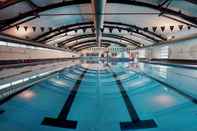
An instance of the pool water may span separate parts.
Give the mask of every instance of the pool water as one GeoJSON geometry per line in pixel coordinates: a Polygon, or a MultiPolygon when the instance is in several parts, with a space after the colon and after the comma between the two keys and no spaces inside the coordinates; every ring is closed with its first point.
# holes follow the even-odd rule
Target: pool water
{"type": "Polygon", "coordinates": [[[119,131],[123,130],[154,131],[173,131],[177,130],[182,131],[197,131],[197,101],[197,70],[156,65],[137,63],[139,64],[127,63],[105,64],[89,64],[74,65],[73,66],[53,75],[47,79],[40,82],[28,89],[18,94],[0,106],[0,108],[6,112],[0,113],[0,130],[3,131],[119,131]]]}

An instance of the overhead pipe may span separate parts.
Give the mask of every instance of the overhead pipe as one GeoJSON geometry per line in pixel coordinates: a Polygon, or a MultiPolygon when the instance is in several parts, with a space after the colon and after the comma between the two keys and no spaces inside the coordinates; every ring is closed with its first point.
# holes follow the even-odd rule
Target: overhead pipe
{"type": "Polygon", "coordinates": [[[103,16],[105,8],[106,0],[92,0],[92,5],[95,13],[94,20],[94,24],[96,31],[96,38],[98,46],[99,47],[101,47],[101,43],[102,35],[101,29],[103,29],[104,19],[104,14],[103,16]]]}

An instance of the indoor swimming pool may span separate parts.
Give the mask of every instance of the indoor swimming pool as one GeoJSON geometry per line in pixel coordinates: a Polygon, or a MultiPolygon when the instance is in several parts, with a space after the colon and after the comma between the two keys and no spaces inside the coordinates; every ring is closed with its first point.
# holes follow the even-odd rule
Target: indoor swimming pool
{"type": "Polygon", "coordinates": [[[151,64],[137,63],[138,64],[130,63],[82,63],[77,65],[72,66],[52,75],[46,79],[19,93],[15,96],[2,102],[0,106],[0,130],[3,131],[119,131],[123,130],[152,131],[174,131],[176,130],[183,131],[197,131],[197,105],[196,107],[197,101],[197,70],[193,69],[151,64]]]}

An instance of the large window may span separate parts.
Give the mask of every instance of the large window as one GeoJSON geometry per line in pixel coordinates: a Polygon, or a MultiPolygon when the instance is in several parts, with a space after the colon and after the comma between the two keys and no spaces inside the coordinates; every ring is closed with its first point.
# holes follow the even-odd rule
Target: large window
{"type": "Polygon", "coordinates": [[[29,45],[21,44],[8,42],[0,41],[0,46],[6,46],[20,48],[33,49],[40,50],[53,51],[54,51],[58,52],[56,51],[61,52],[63,51],[52,49],[42,47],[38,47],[29,45]]]}
{"type": "Polygon", "coordinates": [[[139,58],[145,58],[145,49],[141,49],[140,51],[139,49],[139,58]]]}
{"type": "Polygon", "coordinates": [[[160,58],[167,59],[169,54],[169,47],[167,46],[163,46],[165,47],[161,47],[160,50],[160,58]]]}

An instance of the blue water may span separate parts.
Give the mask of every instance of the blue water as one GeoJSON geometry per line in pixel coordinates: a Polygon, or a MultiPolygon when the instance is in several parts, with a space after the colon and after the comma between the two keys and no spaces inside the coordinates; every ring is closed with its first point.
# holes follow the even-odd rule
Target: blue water
{"type": "Polygon", "coordinates": [[[49,78],[40,82],[28,89],[20,93],[2,105],[0,105],[0,109],[6,110],[3,114],[0,114],[0,130],[3,131],[121,131],[120,122],[134,122],[130,116],[126,105],[116,80],[113,76],[114,73],[117,74],[117,79],[121,81],[125,91],[134,107],[140,120],[153,120],[157,125],[157,127],[149,128],[127,129],[125,130],[154,131],[173,131],[177,130],[182,131],[197,131],[197,108],[196,104],[182,94],[151,78],[152,77],[164,82],[189,95],[193,97],[191,98],[197,99],[197,70],[192,69],[180,68],[138,63],[140,64],[127,63],[119,64],[106,66],[98,64],[98,68],[94,63],[94,68],[91,68],[91,64],[85,67],[81,65],[77,65],[66,69],[65,70],[53,75],[49,78]],[[59,114],[68,98],[72,89],[79,77],[87,68],[87,71],[81,81],[79,89],[77,92],[66,120],[78,121],[76,129],[56,127],[42,124],[45,117],[56,118],[59,114]]]}

